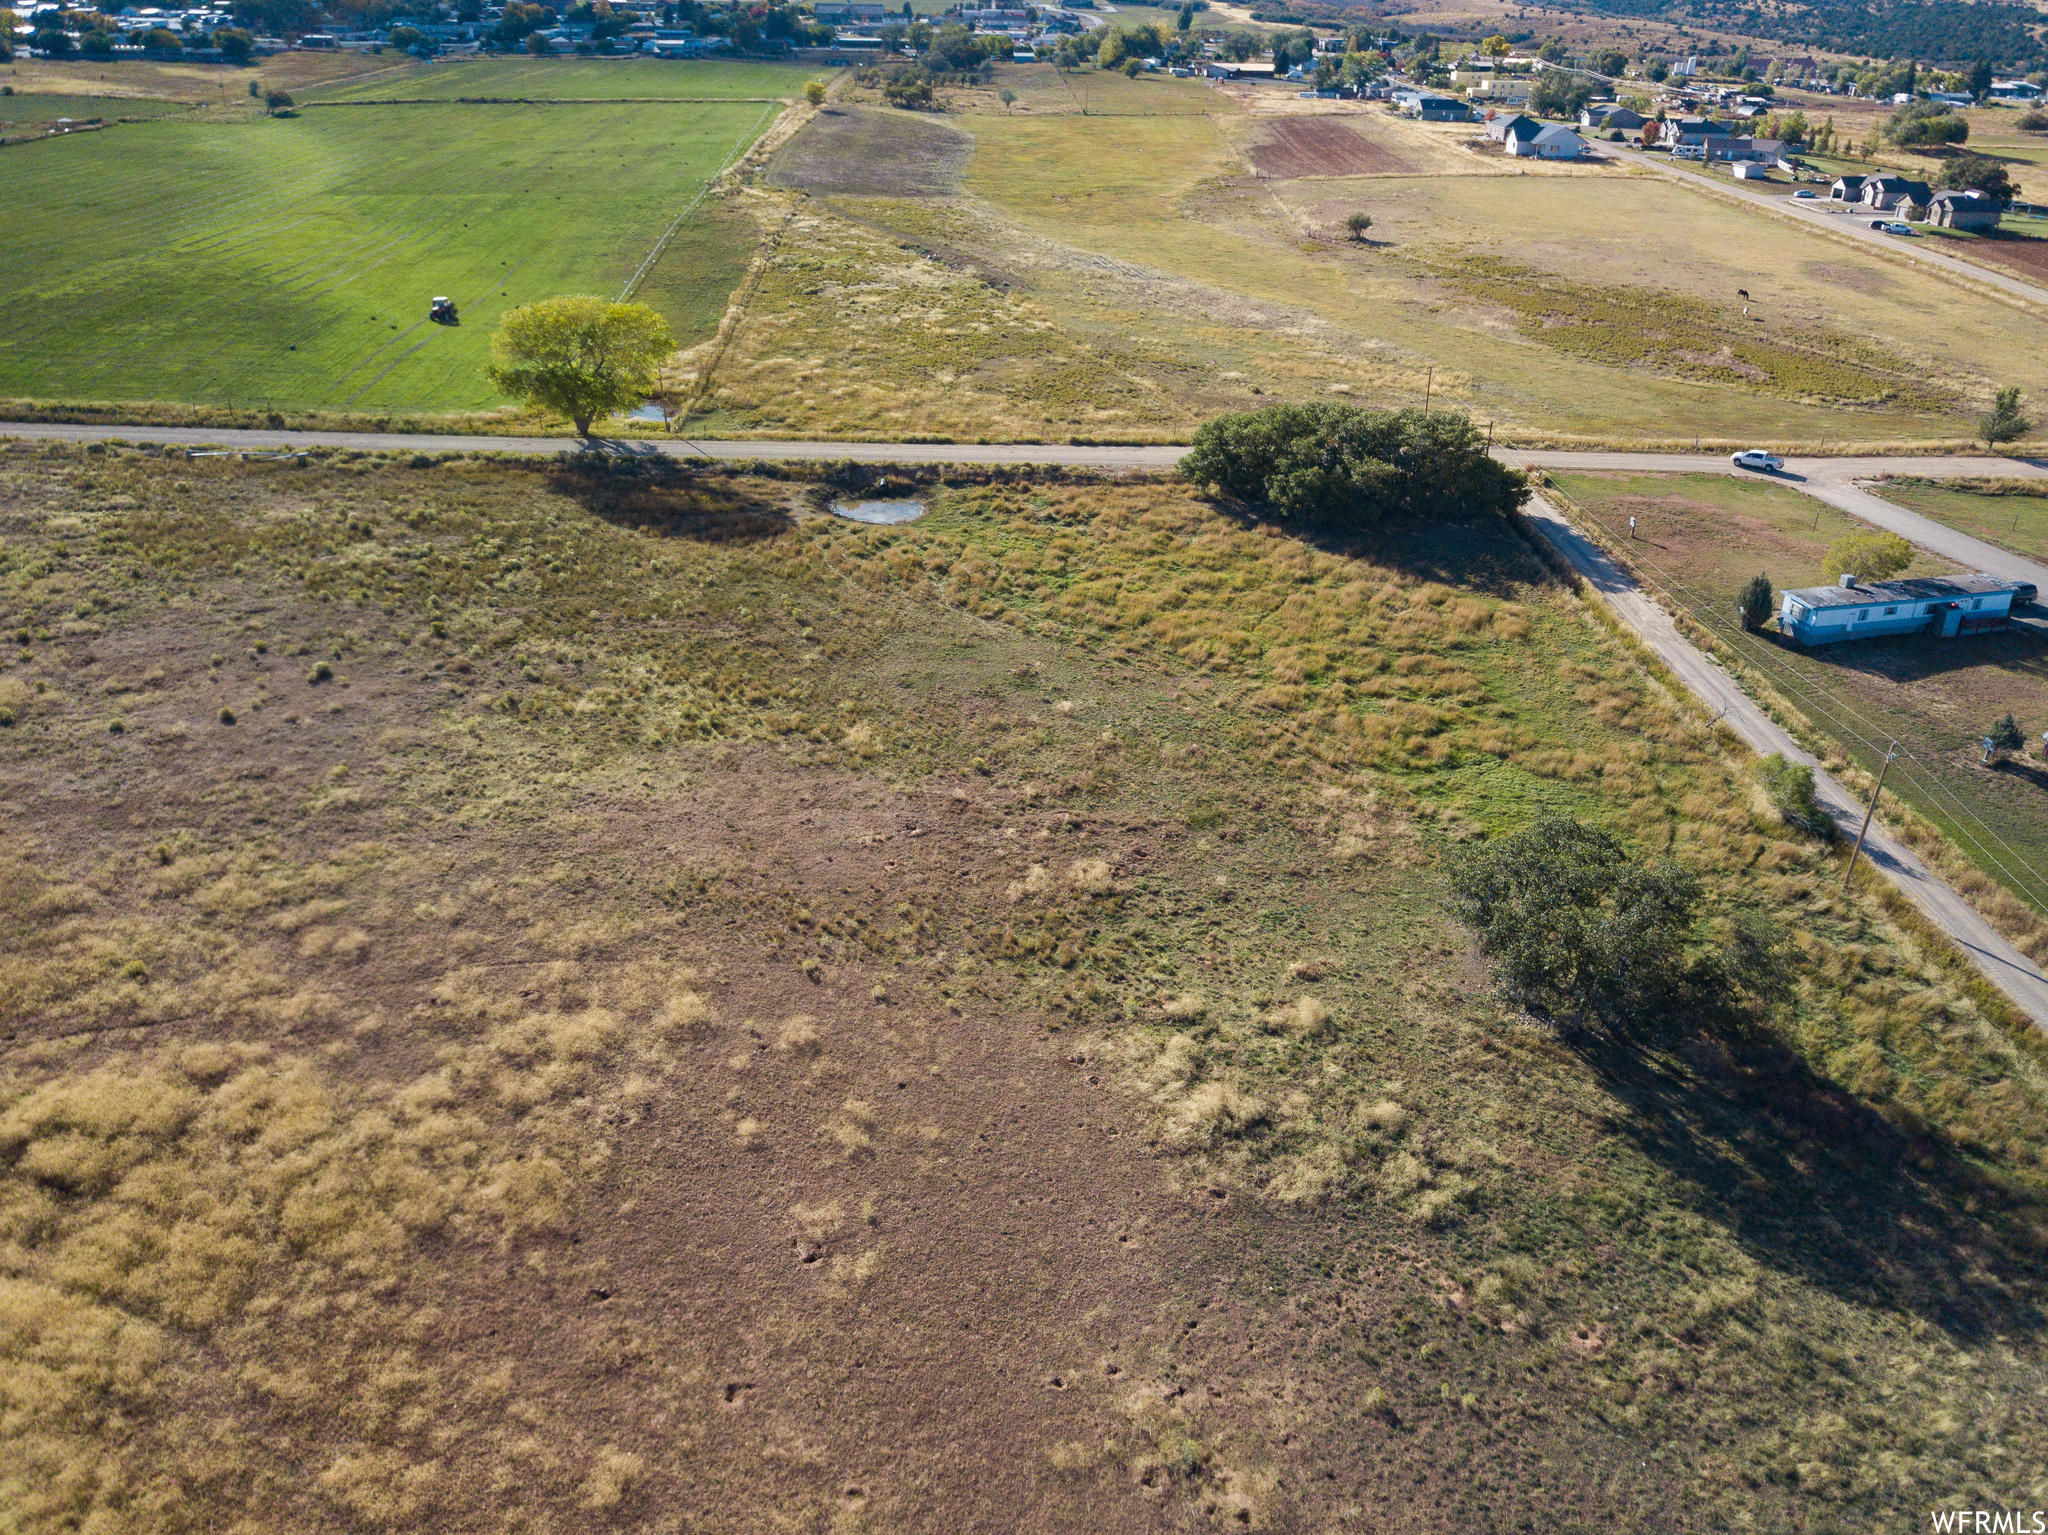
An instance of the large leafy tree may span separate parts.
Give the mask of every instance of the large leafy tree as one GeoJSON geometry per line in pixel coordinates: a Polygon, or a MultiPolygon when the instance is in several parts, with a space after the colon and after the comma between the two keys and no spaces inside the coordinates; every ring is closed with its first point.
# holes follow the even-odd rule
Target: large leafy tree
{"type": "Polygon", "coordinates": [[[1966,142],[1969,134],[1968,122],[1944,103],[1912,102],[1898,106],[1881,130],[1885,139],[1902,148],[1927,149],[1966,142]]]}
{"type": "Polygon", "coordinates": [[[1844,573],[1865,581],[1885,580],[1907,568],[1914,556],[1910,544],[1896,533],[1874,530],[1844,535],[1831,544],[1824,557],[1825,576],[1832,581],[1844,573]]]}
{"type": "Polygon", "coordinates": [[[1478,513],[1505,513],[1519,506],[1526,493],[1526,477],[1492,460],[1474,424],[1455,412],[1376,412],[1328,403],[1277,406],[1216,418],[1200,428],[1179,467],[1181,474],[1245,502],[1265,505],[1287,518],[1358,523],[1405,517],[1435,520],[1478,513]]]}
{"type": "Polygon", "coordinates": [[[1945,163],[1938,177],[1938,185],[1944,188],[1960,190],[1977,190],[1997,199],[2003,204],[2010,203],[2018,191],[2004,164],[1980,155],[1967,154],[1945,163]]]}
{"type": "Polygon", "coordinates": [[[1592,99],[1594,87],[1591,81],[1563,70],[1551,69],[1540,74],[1531,87],[1529,105],[1531,111],[1542,117],[1568,119],[1576,116],[1592,99]]]}
{"type": "Polygon", "coordinates": [[[1702,893],[1696,877],[1669,859],[1638,863],[1611,832],[1555,814],[1520,832],[1452,857],[1449,863],[1452,911],[1476,931],[1480,947],[1494,963],[1502,990],[1514,1001],[1623,1020],[1640,1017],[1678,988],[1687,971],[1685,945],[1702,893]]]}
{"type": "Polygon", "coordinates": [[[520,306],[505,315],[491,345],[492,359],[484,371],[496,388],[530,406],[569,418],[580,436],[588,438],[593,420],[639,405],[657,386],[661,364],[677,347],[665,318],[646,305],[611,302],[597,296],[569,295],[520,306]]]}

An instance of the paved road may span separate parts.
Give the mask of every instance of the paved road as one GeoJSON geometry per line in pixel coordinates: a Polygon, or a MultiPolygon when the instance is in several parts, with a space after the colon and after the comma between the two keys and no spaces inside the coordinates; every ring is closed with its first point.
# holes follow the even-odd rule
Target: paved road
{"type": "MultiPolygon", "coordinates": [[[[2029,460],[1988,457],[1864,458],[1827,459],[1793,458],[1770,481],[1817,498],[1852,515],[1889,530],[1968,569],[2032,582],[2048,593],[2048,566],[1958,531],[1884,499],[1861,483],[1887,474],[2048,479],[2048,468],[2029,460]]],[[[1704,472],[1758,478],[1752,471],[1738,470],[1722,455],[1531,452],[1502,451],[1497,456],[1518,467],[1639,472],[1704,472]]]]}
{"type": "Polygon", "coordinates": [[[1753,190],[1729,178],[1724,181],[1681,168],[1664,157],[1617,145],[1605,145],[1602,149],[1616,151],[1623,162],[1636,164],[1697,189],[1742,201],[1872,246],[1891,257],[1912,262],[1957,276],[2033,305],[2048,309],[2048,289],[1996,269],[1959,259],[1931,248],[1932,236],[1901,237],[1883,234],[1867,227],[1873,214],[1840,212],[1841,206],[1822,199],[1804,200],[1753,190]]]}
{"type": "MultiPolygon", "coordinates": [[[[1759,753],[1781,752],[1792,760],[1814,766],[1818,795],[1852,837],[1863,807],[1751,699],[1732,678],[1680,634],[1671,618],[1636,583],[1631,575],[1574,527],[1539,494],[1530,503],[1531,520],[1669,668],[1759,753]]],[[[1864,846],[1867,857],[1937,926],[1948,933],[1988,979],[2043,1028],[2048,1030],[2048,977],[2000,935],[1984,918],[1913,853],[1875,823],[1864,846]]]]}
{"type": "MultiPolygon", "coordinates": [[[[602,451],[623,456],[709,457],[719,459],[847,460],[894,463],[1055,464],[1096,467],[1170,468],[1188,451],[1184,446],[1088,447],[1063,444],[997,444],[846,443],[773,440],[695,440],[678,437],[658,439],[616,439],[602,444],[602,451]]],[[[293,448],[336,447],[368,451],[421,452],[483,452],[557,454],[577,450],[577,441],[566,437],[473,436],[126,425],[0,422],[0,437],[80,442],[111,441],[260,452],[293,448]]]]}

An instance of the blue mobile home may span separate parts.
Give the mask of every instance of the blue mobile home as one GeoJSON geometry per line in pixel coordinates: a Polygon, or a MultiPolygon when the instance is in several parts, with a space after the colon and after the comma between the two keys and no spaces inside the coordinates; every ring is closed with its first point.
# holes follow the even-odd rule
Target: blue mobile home
{"type": "Polygon", "coordinates": [[[1778,620],[1780,629],[1808,646],[1857,638],[1929,631],[1946,637],[2005,627],[2009,612],[2034,598],[2032,586],[1980,573],[1964,575],[1862,583],[1845,574],[1838,585],[1785,591],[1778,620]]]}

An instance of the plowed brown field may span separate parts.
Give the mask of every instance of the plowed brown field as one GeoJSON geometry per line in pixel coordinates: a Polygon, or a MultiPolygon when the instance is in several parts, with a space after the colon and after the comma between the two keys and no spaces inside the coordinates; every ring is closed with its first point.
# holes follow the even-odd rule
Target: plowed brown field
{"type": "Polygon", "coordinates": [[[1321,117],[1282,119],[1270,123],[1262,140],[1245,151],[1257,173],[1284,179],[1311,176],[1392,175],[1411,174],[1418,168],[1389,149],[1371,142],[1337,118],[1321,117]]]}

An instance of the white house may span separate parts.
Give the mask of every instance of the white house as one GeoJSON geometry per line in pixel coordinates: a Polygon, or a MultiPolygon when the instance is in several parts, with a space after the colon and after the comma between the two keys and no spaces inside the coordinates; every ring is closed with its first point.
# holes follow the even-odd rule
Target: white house
{"type": "Polygon", "coordinates": [[[1988,93],[1991,100],[2039,101],[2044,93],[2040,88],[2023,79],[2008,80],[1994,80],[1988,93]]]}
{"type": "Polygon", "coordinates": [[[1508,136],[1503,141],[1506,153],[1516,156],[1531,156],[1546,159],[1576,159],[1585,154],[1589,143],[1574,130],[1561,124],[1551,124],[1526,137],[1508,136]]]}

